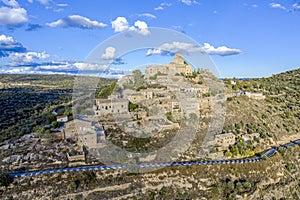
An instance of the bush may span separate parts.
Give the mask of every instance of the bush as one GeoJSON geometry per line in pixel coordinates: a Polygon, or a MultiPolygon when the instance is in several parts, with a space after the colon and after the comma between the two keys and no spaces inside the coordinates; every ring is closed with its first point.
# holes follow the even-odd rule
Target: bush
{"type": "Polygon", "coordinates": [[[286,151],[286,149],[281,147],[280,148],[279,146],[278,151],[283,157],[285,155],[286,151]]]}
{"type": "Polygon", "coordinates": [[[147,88],[147,87],[143,85],[139,87],[138,86],[137,91],[143,90],[146,90],[147,88]]]}

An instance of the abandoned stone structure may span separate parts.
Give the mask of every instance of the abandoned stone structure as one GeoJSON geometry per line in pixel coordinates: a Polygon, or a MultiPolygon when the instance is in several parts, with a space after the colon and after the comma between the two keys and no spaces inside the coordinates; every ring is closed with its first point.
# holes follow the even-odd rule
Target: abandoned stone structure
{"type": "Polygon", "coordinates": [[[104,129],[102,127],[98,127],[95,123],[87,120],[80,119],[76,119],[69,122],[65,123],[65,126],[62,132],[63,132],[63,138],[66,139],[77,139],[79,145],[81,146],[85,146],[89,148],[96,148],[100,143],[104,142],[106,137],[104,129]]]}
{"type": "Polygon", "coordinates": [[[97,99],[96,98],[94,107],[95,115],[98,116],[105,116],[115,114],[123,114],[128,112],[128,108],[129,102],[127,99],[121,98],[116,98],[112,99],[97,99]]]}
{"type": "Polygon", "coordinates": [[[215,147],[217,147],[219,151],[227,150],[230,145],[234,145],[236,140],[234,139],[236,139],[234,134],[232,133],[223,133],[225,134],[221,134],[215,135],[215,141],[214,139],[215,145],[215,147]]]}
{"type": "Polygon", "coordinates": [[[192,66],[188,65],[184,60],[183,56],[180,54],[176,54],[174,58],[174,61],[167,64],[156,66],[150,66],[146,68],[145,73],[145,78],[149,78],[157,74],[164,74],[173,75],[178,74],[191,75],[193,71],[192,66]]]}

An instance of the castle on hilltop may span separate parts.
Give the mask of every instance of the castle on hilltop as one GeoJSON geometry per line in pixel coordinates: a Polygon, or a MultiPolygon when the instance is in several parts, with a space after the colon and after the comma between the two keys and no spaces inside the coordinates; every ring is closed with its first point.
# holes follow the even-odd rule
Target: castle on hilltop
{"type": "Polygon", "coordinates": [[[145,78],[149,78],[157,74],[171,75],[180,74],[187,75],[191,75],[193,71],[193,70],[192,66],[188,65],[185,61],[182,54],[175,54],[174,59],[174,61],[167,64],[156,66],[148,66],[145,71],[145,78]]]}

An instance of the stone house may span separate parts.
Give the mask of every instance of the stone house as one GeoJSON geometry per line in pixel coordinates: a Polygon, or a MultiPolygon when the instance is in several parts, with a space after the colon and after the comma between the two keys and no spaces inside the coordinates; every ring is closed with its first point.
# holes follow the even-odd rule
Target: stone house
{"type": "Polygon", "coordinates": [[[230,145],[234,145],[236,141],[236,136],[232,133],[226,133],[222,134],[219,134],[215,135],[215,141],[214,139],[215,147],[217,147],[219,151],[227,150],[230,145]]]}
{"type": "Polygon", "coordinates": [[[90,121],[81,119],[76,119],[69,122],[65,123],[65,128],[64,126],[63,133],[64,139],[71,139],[69,138],[77,139],[77,140],[80,146],[84,145],[90,148],[96,148],[98,144],[103,142],[106,138],[105,132],[103,128],[98,126],[94,123],[90,121]]]}
{"type": "Polygon", "coordinates": [[[264,95],[261,93],[255,93],[245,92],[245,95],[249,98],[257,100],[264,100],[266,98],[265,95],[264,95]]]}
{"type": "Polygon", "coordinates": [[[116,114],[123,114],[128,112],[128,108],[129,102],[127,99],[121,98],[117,98],[113,99],[96,99],[95,102],[94,109],[95,115],[100,116],[104,116],[116,114]]]}

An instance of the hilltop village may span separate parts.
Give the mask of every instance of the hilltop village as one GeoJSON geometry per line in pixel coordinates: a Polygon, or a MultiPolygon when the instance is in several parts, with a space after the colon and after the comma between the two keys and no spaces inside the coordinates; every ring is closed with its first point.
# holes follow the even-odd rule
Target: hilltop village
{"type": "MultiPolygon", "coordinates": [[[[194,70],[184,59],[182,55],[176,54],[172,63],[155,66],[147,66],[143,74],[140,70],[134,70],[131,75],[127,75],[103,88],[100,96],[94,99],[93,111],[94,115],[79,115],[74,119],[69,116],[60,114],[70,112],[65,110],[56,109],[51,113],[57,117],[57,122],[64,125],[52,131],[52,136],[63,142],[55,143],[49,146],[49,153],[37,154],[30,153],[26,156],[16,154],[6,157],[2,161],[11,169],[17,169],[27,163],[33,163],[42,160],[53,165],[81,165],[95,163],[99,163],[99,156],[103,155],[111,142],[129,151],[138,151],[156,150],[169,143],[180,130],[185,128],[187,122],[193,122],[194,131],[201,133],[207,120],[211,116],[213,104],[211,88],[207,85],[203,78],[208,71],[204,70],[194,70]]],[[[221,131],[216,133],[208,140],[202,143],[200,139],[196,137],[197,143],[193,144],[186,154],[180,154],[180,160],[186,160],[200,158],[199,153],[200,146],[204,145],[209,151],[202,152],[201,158],[210,159],[230,158],[234,156],[235,146],[239,140],[255,142],[260,138],[260,133],[244,134],[240,139],[235,133],[221,131]]],[[[29,150],[42,147],[48,139],[38,139],[31,134],[17,140],[25,147],[30,146],[29,150]],[[23,144],[26,138],[31,138],[32,143],[23,144]]],[[[264,100],[265,96],[260,93],[240,92],[231,92],[226,94],[227,99],[243,96],[257,100],[264,100]]],[[[155,154],[140,161],[149,162],[155,159],[155,154]]],[[[0,148],[5,151],[9,148],[15,147],[5,143],[0,148]]],[[[244,155],[253,155],[256,150],[244,155]]],[[[275,143],[270,141],[267,147],[275,143]]],[[[234,79],[230,85],[235,86],[234,79]]]]}
{"type": "MultiPolygon", "coordinates": [[[[77,154],[68,154],[69,161],[86,161],[84,149],[94,152],[93,150],[98,150],[98,152],[107,147],[107,140],[113,140],[119,145],[125,148],[132,146],[133,141],[132,137],[143,138],[151,138],[146,142],[151,143],[153,139],[159,144],[161,139],[163,144],[169,141],[182,126],[184,120],[188,120],[192,118],[196,119],[196,131],[201,130],[201,117],[209,117],[212,109],[212,98],[209,87],[203,79],[203,75],[204,71],[200,70],[195,71],[184,59],[182,55],[176,54],[172,63],[155,66],[150,66],[146,67],[144,74],[139,70],[135,70],[131,75],[127,75],[118,80],[116,84],[112,84],[107,87],[112,88],[106,98],[96,98],[93,108],[94,112],[94,116],[88,116],[65,123],[62,133],[64,139],[76,139],[78,145],[77,154]]],[[[221,158],[225,158],[224,152],[229,151],[229,147],[235,144],[237,139],[235,135],[231,133],[218,133],[204,145],[209,149],[218,149],[218,151],[208,151],[202,157],[213,159],[221,158]]],[[[250,98],[255,97],[263,99],[260,95],[254,94],[238,94],[232,93],[227,96],[233,96],[244,95],[250,98]]],[[[192,157],[183,156],[182,159],[192,159],[192,157]]],[[[144,150],[146,145],[135,150],[144,150]]],[[[152,158],[143,161],[151,161],[152,158]]],[[[250,136],[255,138],[255,134],[250,136]]]]}

